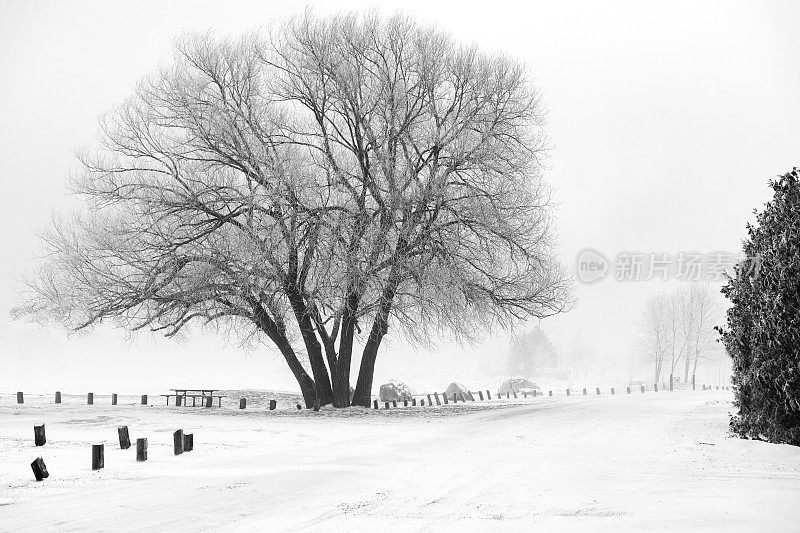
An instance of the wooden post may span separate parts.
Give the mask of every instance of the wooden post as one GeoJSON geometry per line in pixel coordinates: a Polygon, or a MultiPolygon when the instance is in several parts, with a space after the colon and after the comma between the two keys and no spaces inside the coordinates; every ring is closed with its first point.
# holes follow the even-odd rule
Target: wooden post
{"type": "MultiPolygon", "coordinates": [[[[412,398],[412,406],[416,406],[417,403],[415,398],[412,398]]],[[[422,400],[423,402],[425,401],[423,400],[422,400]]]]}
{"type": "Polygon", "coordinates": [[[523,391],[524,398],[527,398],[527,392],[525,391],[523,391]]]}
{"type": "Polygon", "coordinates": [[[587,389],[585,388],[583,388],[583,395],[587,395],[587,389]]]}
{"type": "Polygon", "coordinates": [[[517,395],[516,391],[512,391],[515,399],[517,399],[517,395]]]}
{"type": "Polygon", "coordinates": [[[212,408],[213,398],[212,396],[207,396],[205,399],[205,408],[212,408]]]}
{"type": "Polygon", "coordinates": [[[431,397],[431,395],[429,394],[427,394],[428,405],[432,405],[433,403],[431,397]]]}
{"type": "Polygon", "coordinates": [[[141,405],[147,405],[148,400],[148,396],[146,395],[142,395],[141,398],[141,405]]]}
{"type": "Polygon", "coordinates": [[[493,399],[491,397],[491,394],[489,390],[487,388],[487,399],[489,400],[493,399]]]}
{"type": "Polygon", "coordinates": [[[384,407],[387,411],[390,407],[390,405],[388,401],[386,403],[385,401],[385,405],[384,407]]]}
{"type": "Polygon", "coordinates": [[[600,389],[598,386],[596,389],[596,394],[599,395],[601,394],[600,389]]]}
{"type": "Polygon", "coordinates": [[[615,394],[615,388],[613,387],[611,387],[610,391],[612,396],[613,395],[615,394]]]}
{"type": "Polygon", "coordinates": [[[641,385],[641,393],[644,393],[645,391],[645,386],[643,385],[641,385]]]}
{"type": "Polygon", "coordinates": [[[656,383],[654,383],[654,392],[658,392],[658,384],[656,383]]]}
{"type": "Polygon", "coordinates": [[[61,393],[60,391],[56,391],[55,394],[55,404],[60,404],[61,402],[61,393]]]}
{"type": "Polygon", "coordinates": [[[42,446],[46,444],[45,425],[44,423],[40,425],[34,425],[35,446],[42,446]]]}
{"type": "Polygon", "coordinates": [[[120,447],[122,449],[128,449],[131,445],[128,428],[127,426],[118,426],[118,435],[120,447]]]}
{"type": "Polygon", "coordinates": [[[184,449],[184,438],[183,429],[179,429],[173,433],[174,447],[174,455],[179,455],[183,453],[184,449]]]}
{"type": "Polygon", "coordinates": [[[91,393],[91,392],[87,394],[87,405],[93,405],[94,402],[92,401],[94,400],[93,393],[91,393]]]}
{"type": "Polygon", "coordinates": [[[627,388],[627,394],[631,394],[631,388],[629,385],[627,388]]]}
{"type": "Polygon", "coordinates": [[[693,373],[692,378],[692,389],[693,391],[696,390],[695,381],[695,376],[693,373]]]}
{"type": "Polygon", "coordinates": [[[22,404],[24,403],[24,399],[23,392],[17,392],[16,396],[17,398],[17,402],[18,404],[22,404]]]}
{"type": "Polygon", "coordinates": [[[570,396],[570,389],[566,389],[566,395],[569,396],[570,396]]]}
{"type": "Polygon", "coordinates": [[[507,399],[510,399],[510,392],[507,391],[507,399]]]}
{"type": "Polygon", "coordinates": [[[239,409],[245,409],[246,407],[246,398],[241,398],[239,404],[239,409]]]}
{"type": "Polygon", "coordinates": [[[117,405],[118,401],[118,397],[116,393],[112,393],[111,400],[111,404],[113,405],[117,405]]]}
{"type": "Polygon", "coordinates": [[[420,402],[420,404],[423,408],[426,404],[424,399],[421,399],[420,402]]]}
{"type": "Polygon", "coordinates": [[[674,378],[673,374],[670,374],[670,378],[669,389],[672,393],[673,390],[673,386],[674,378]]]}
{"type": "Polygon", "coordinates": [[[98,470],[104,468],[104,444],[96,444],[92,446],[92,470],[98,470]]]}
{"type": "Polygon", "coordinates": [[[551,390],[549,390],[548,396],[552,397],[553,395],[553,391],[551,390]]]}
{"type": "Polygon", "coordinates": [[[269,410],[275,410],[277,405],[276,400],[272,399],[269,402],[269,410]]]}
{"type": "Polygon", "coordinates": [[[478,391],[479,399],[480,401],[484,401],[483,391],[478,391]]]}
{"type": "Polygon", "coordinates": [[[373,407],[374,409],[378,409],[379,408],[378,404],[378,400],[376,398],[373,402],[373,407]]]}
{"type": "Polygon", "coordinates": [[[189,452],[193,450],[193,435],[194,434],[190,433],[189,434],[185,434],[184,437],[183,449],[185,452],[189,452]]]}
{"type": "Polygon", "coordinates": [[[147,460],[147,449],[148,447],[147,438],[138,438],[136,442],[137,446],[136,447],[136,461],[142,462],[147,460]]]}
{"type": "Polygon", "coordinates": [[[183,402],[183,396],[179,394],[176,394],[175,399],[176,397],[176,406],[178,407],[182,406],[183,402]]]}
{"type": "Polygon", "coordinates": [[[392,403],[394,408],[398,407],[397,406],[397,400],[393,400],[392,403]]]}
{"type": "Polygon", "coordinates": [[[302,407],[300,403],[296,404],[297,411],[298,410],[302,410],[302,407]]]}
{"type": "Polygon", "coordinates": [[[436,406],[441,405],[440,399],[438,393],[439,392],[434,392],[434,396],[436,401],[436,406]]]}
{"type": "Polygon", "coordinates": [[[406,399],[403,400],[404,407],[408,407],[408,400],[406,399]]]}
{"type": "Polygon", "coordinates": [[[41,481],[45,478],[50,477],[42,457],[38,457],[31,463],[31,467],[36,480],[37,481],[41,481]]]}
{"type": "Polygon", "coordinates": [[[475,401],[475,398],[472,392],[470,391],[468,391],[469,400],[473,402],[475,401]]]}
{"type": "Polygon", "coordinates": [[[448,403],[448,398],[446,392],[442,394],[444,395],[443,396],[444,403],[446,406],[449,402],[448,403]]]}

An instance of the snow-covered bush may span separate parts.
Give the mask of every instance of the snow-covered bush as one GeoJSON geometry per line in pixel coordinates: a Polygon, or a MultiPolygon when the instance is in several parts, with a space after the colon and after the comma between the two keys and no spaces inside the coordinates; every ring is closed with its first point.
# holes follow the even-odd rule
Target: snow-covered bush
{"type": "Polygon", "coordinates": [[[393,401],[412,400],[412,395],[410,389],[405,383],[398,381],[391,381],[380,386],[379,395],[380,401],[384,402],[389,401],[393,401]]]}
{"type": "Polygon", "coordinates": [[[800,170],[796,169],[769,183],[774,190],[774,197],[757,216],[756,225],[747,224],[748,236],[743,247],[748,259],[737,266],[735,275],[721,291],[732,303],[727,315],[727,329],[718,328],[728,352],[733,360],[733,378],[738,415],[731,419],[731,429],[742,437],[762,438],[770,441],[800,445],[800,170]]]}

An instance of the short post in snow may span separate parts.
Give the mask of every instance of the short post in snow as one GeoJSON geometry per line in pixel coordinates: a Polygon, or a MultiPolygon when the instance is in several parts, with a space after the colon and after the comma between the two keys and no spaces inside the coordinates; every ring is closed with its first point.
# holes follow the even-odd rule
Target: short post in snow
{"type": "Polygon", "coordinates": [[[403,400],[404,407],[408,407],[408,400],[406,399],[403,400]]]}
{"type": "Polygon", "coordinates": [[[128,449],[131,445],[128,428],[127,426],[118,426],[118,434],[120,449],[128,449]]]}
{"type": "Polygon", "coordinates": [[[40,425],[34,425],[34,432],[35,446],[42,446],[46,444],[45,425],[44,423],[40,425]]]}
{"type": "Polygon", "coordinates": [[[479,390],[478,392],[479,398],[480,401],[484,401],[484,397],[483,392],[479,390]]]}
{"type": "Polygon", "coordinates": [[[269,410],[275,410],[277,405],[276,400],[272,399],[269,402],[269,410]]]}
{"type": "Polygon", "coordinates": [[[517,395],[516,391],[512,391],[513,394],[515,399],[517,399],[517,395]]]}
{"type": "Polygon", "coordinates": [[[94,396],[92,392],[89,392],[87,395],[87,405],[93,405],[94,401],[94,396]]]}
{"type": "Polygon", "coordinates": [[[111,402],[112,405],[117,405],[118,401],[118,397],[116,393],[112,393],[111,402]]]}
{"type": "MultiPolygon", "coordinates": [[[[433,404],[432,402],[431,395],[429,394],[427,394],[428,405],[432,405],[433,404]]],[[[438,398],[437,396],[437,400],[438,402],[438,398]]]]}
{"type": "Polygon", "coordinates": [[[24,397],[23,392],[18,392],[16,393],[17,403],[19,404],[23,404],[24,402],[24,397]]]}
{"type": "Polygon", "coordinates": [[[189,433],[184,435],[183,451],[188,452],[192,451],[193,449],[193,433],[189,433]]]}
{"type": "Polygon", "coordinates": [[[146,395],[142,395],[141,398],[141,405],[147,405],[148,401],[148,396],[146,395]]]}
{"type": "Polygon", "coordinates": [[[670,378],[669,389],[672,393],[673,390],[673,386],[674,380],[673,374],[670,374],[670,378]]]}
{"type": "Polygon", "coordinates": [[[643,385],[641,385],[641,393],[645,393],[645,386],[643,385]]]}
{"type": "Polygon", "coordinates": [[[570,388],[566,389],[566,395],[569,396],[570,396],[570,389],[568,389],[570,388]]]}
{"type": "MultiPolygon", "coordinates": [[[[449,402],[446,393],[443,393],[443,400],[445,405],[447,405],[449,402]]],[[[438,396],[437,398],[437,406],[438,404],[438,396]]]]}
{"type": "Polygon", "coordinates": [[[425,399],[422,399],[420,400],[420,404],[423,408],[426,404],[425,403],[425,399]]]}
{"type": "Polygon", "coordinates": [[[553,396],[553,392],[554,391],[550,390],[549,389],[548,396],[552,397],[553,396]]]}
{"type": "Polygon", "coordinates": [[[389,403],[390,402],[385,402],[384,408],[387,410],[390,408],[389,403]]]}
{"type": "MultiPolygon", "coordinates": [[[[414,398],[412,398],[412,406],[416,406],[416,399],[414,398]]],[[[423,401],[424,403],[424,400],[423,401]]]]}
{"type": "Polygon", "coordinates": [[[654,392],[658,392],[658,383],[654,383],[654,392]]]}
{"type": "Polygon", "coordinates": [[[92,470],[98,470],[104,468],[104,444],[93,444],[92,447],[92,470]]]}
{"type": "Polygon", "coordinates": [[[56,391],[55,394],[55,404],[61,404],[61,393],[60,391],[56,391]]]}
{"type": "Polygon", "coordinates": [[[138,438],[136,442],[136,459],[139,463],[147,460],[147,451],[148,445],[147,438],[138,438]]]}
{"type": "Polygon", "coordinates": [[[631,388],[629,385],[627,388],[627,394],[631,394],[631,388]]]}
{"type": "Polygon", "coordinates": [[[489,390],[487,388],[487,399],[489,400],[493,399],[491,397],[491,394],[489,390]]]}
{"type": "Polygon", "coordinates": [[[693,391],[696,390],[695,377],[694,373],[692,376],[692,389],[693,391]]]}
{"type": "Polygon", "coordinates": [[[373,407],[374,409],[378,409],[378,400],[376,399],[374,400],[373,401],[373,407]]]}
{"type": "Polygon", "coordinates": [[[599,395],[601,394],[600,389],[598,386],[596,389],[596,394],[599,395]]]}
{"type": "Polygon", "coordinates": [[[41,481],[45,478],[50,477],[42,457],[38,457],[31,463],[31,467],[36,481],[41,481]]]}
{"type": "Polygon", "coordinates": [[[527,392],[525,391],[523,391],[524,398],[527,398],[527,392]]]}
{"type": "Polygon", "coordinates": [[[611,387],[610,391],[611,395],[615,395],[615,388],[613,387],[611,387]]]}
{"type": "Polygon", "coordinates": [[[240,398],[239,407],[240,410],[246,409],[246,398],[240,398]]]}
{"type": "Polygon", "coordinates": [[[507,399],[510,399],[510,392],[507,391],[506,396],[507,394],[507,399]]]}
{"type": "Polygon", "coordinates": [[[583,388],[583,395],[587,395],[587,389],[585,388],[583,388]]]}
{"type": "Polygon", "coordinates": [[[174,447],[174,455],[179,455],[183,453],[184,449],[184,438],[183,429],[179,429],[173,433],[174,447]]]}
{"type": "Polygon", "coordinates": [[[296,406],[297,410],[302,410],[302,407],[300,403],[297,403],[296,406]]]}
{"type": "Polygon", "coordinates": [[[397,406],[397,400],[393,400],[392,403],[393,407],[396,408],[397,406]]]}

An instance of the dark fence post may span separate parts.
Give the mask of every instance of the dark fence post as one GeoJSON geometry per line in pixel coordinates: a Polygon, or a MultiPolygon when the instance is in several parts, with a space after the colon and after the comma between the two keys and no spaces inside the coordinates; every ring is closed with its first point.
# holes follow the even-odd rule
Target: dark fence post
{"type": "Polygon", "coordinates": [[[670,374],[670,379],[669,390],[672,391],[673,391],[673,386],[674,378],[673,374],[670,374]]]}
{"type": "Polygon", "coordinates": [[[205,400],[205,408],[211,408],[213,403],[213,397],[211,396],[207,396],[205,400]]]}
{"type": "Polygon", "coordinates": [[[553,391],[551,390],[549,390],[548,396],[552,397],[553,395],[553,391]]]}
{"type": "Polygon", "coordinates": [[[91,393],[91,392],[87,394],[87,405],[93,405],[94,401],[93,402],[94,398],[93,393],[91,393]]]}
{"type": "Polygon", "coordinates": [[[654,392],[658,392],[658,384],[656,383],[654,383],[654,392]]]}
{"type": "Polygon", "coordinates": [[[615,388],[613,387],[611,387],[610,391],[611,395],[614,395],[615,393],[615,388]]]}
{"type": "Polygon", "coordinates": [[[443,400],[445,405],[447,405],[449,403],[446,391],[444,394],[443,392],[443,400]]]}
{"type": "Polygon", "coordinates": [[[390,407],[390,405],[388,401],[386,403],[385,401],[385,405],[384,407],[387,411],[390,407]]]}
{"type": "Polygon", "coordinates": [[[183,450],[187,452],[189,452],[193,450],[193,435],[194,434],[190,433],[184,435],[184,443],[183,450]]]}
{"type": "Polygon", "coordinates": [[[117,403],[118,397],[116,393],[112,393],[111,402],[112,405],[117,405],[117,403]]]}
{"type": "Polygon", "coordinates": [[[301,404],[300,403],[296,404],[296,406],[297,410],[301,410],[302,408],[301,404]]]}
{"type": "Polygon", "coordinates": [[[513,394],[515,399],[517,399],[517,395],[516,391],[512,391],[513,394]]]}
{"type": "Polygon", "coordinates": [[[46,444],[45,425],[44,423],[40,425],[34,425],[35,446],[42,446],[46,444]]]}
{"type": "Polygon", "coordinates": [[[403,400],[404,407],[408,407],[408,400],[406,399],[403,400]]]}
{"type": "Polygon", "coordinates": [[[174,455],[179,455],[183,453],[184,443],[184,437],[183,430],[179,429],[173,433],[174,445],[174,455]]]}
{"type": "Polygon", "coordinates": [[[131,445],[129,435],[128,426],[119,426],[118,429],[119,444],[121,449],[128,449],[131,445]]]}
{"type": "Polygon", "coordinates": [[[56,404],[60,404],[61,402],[61,393],[60,391],[56,391],[55,394],[55,402],[56,404]]]}
{"type": "Polygon", "coordinates": [[[176,406],[178,407],[182,406],[183,402],[183,396],[179,394],[176,394],[175,399],[176,397],[176,406]]]}
{"type": "Polygon", "coordinates": [[[569,396],[570,396],[570,389],[566,389],[566,395],[569,396]]]}
{"type": "Polygon", "coordinates": [[[585,388],[583,388],[583,395],[587,395],[587,389],[585,388]]]}
{"type": "Polygon", "coordinates": [[[429,395],[428,393],[427,396],[428,404],[431,405],[433,404],[431,397],[430,393],[429,395]]]}
{"type": "MultiPolygon", "coordinates": [[[[412,398],[412,406],[416,406],[416,399],[414,398],[412,398]]],[[[424,403],[424,400],[423,401],[424,403]]]]}
{"type": "Polygon", "coordinates": [[[484,401],[483,391],[478,391],[479,399],[480,401],[484,401]]]}
{"type": "Polygon", "coordinates": [[[36,480],[37,481],[41,481],[45,478],[50,477],[42,457],[38,457],[31,463],[31,467],[36,480]]]}
{"type": "Polygon", "coordinates": [[[695,376],[693,373],[692,378],[692,389],[693,391],[696,390],[695,380],[695,376]]]}
{"type": "Polygon", "coordinates": [[[146,395],[142,395],[141,398],[141,405],[147,405],[148,401],[148,396],[146,395]]]}
{"type": "Polygon", "coordinates": [[[474,402],[475,400],[475,398],[472,392],[470,391],[468,391],[468,396],[470,401],[474,402]]]}
{"type": "Polygon", "coordinates": [[[376,398],[373,402],[373,407],[374,409],[378,409],[378,401],[376,398]]]}
{"type": "Polygon", "coordinates": [[[17,403],[19,404],[23,404],[24,402],[24,397],[23,392],[17,392],[16,396],[17,398],[17,403]]]}
{"type": "Polygon", "coordinates": [[[436,401],[436,406],[441,405],[440,399],[438,393],[439,392],[434,392],[434,396],[436,401]]]}
{"type": "Polygon", "coordinates": [[[425,403],[425,399],[422,399],[420,400],[420,404],[423,408],[426,404],[425,403]]]}
{"type": "Polygon", "coordinates": [[[146,438],[138,438],[136,442],[137,443],[136,450],[136,460],[140,462],[147,460],[147,452],[148,444],[146,438]]]}
{"type": "Polygon", "coordinates": [[[629,385],[627,388],[627,394],[631,394],[631,388],[629,385]]]}
{"type": "Polygon", "coordinates": [[[596,394],[599,395],[601,394],[600,389],[598,386],[596,389],[596,394]]]}
{"type": "Polygon", "coordinates": [[[641,393],[644,393],[645,391],[645,386],[643,385],[641,385],[641,393]]]}
{"type": "Polygon", "coordinates": [[[489,400],[493,399],[491,397],[491,394],[489,390],[487,388],[487,399],[489,400]]]}
{"type": "Polygon", "coordinates": [[[245,409],[246,407],[246,398],[241,398],[239,404],[239,409],[245,409]]]}
{"type": "Polygon", "coordinates": [[[269,410],[275,410],[277,405],[276,400],[272,399],[269,402],[269,410]]]}
{"type": "Polygon", "coordinates": [[[92,446],[92,470],[98,470],[104,468],[104,444],[96,444],[92,446]]]}
{"type": "Polygon", "coordinates": [[[397,400],[393,400],[392,403],[394,408],[398,407],[397,406],[397,400]]]}

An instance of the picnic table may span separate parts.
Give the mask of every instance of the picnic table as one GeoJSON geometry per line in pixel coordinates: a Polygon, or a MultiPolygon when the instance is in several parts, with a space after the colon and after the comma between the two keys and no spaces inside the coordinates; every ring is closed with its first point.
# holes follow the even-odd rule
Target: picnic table
{"type": "Polygon", "coordinates": [[[176,406],[187,405],[187,399],[192,397],[192,407],[196,406],[196,399],[201,398],[200,406],[211,407],[214,398],[218,399],[218,406],[221,407],[221,401],[224,395],[213,394],[220,389],[205,389],[199,388],[195,389],[181,388],[173,388],[171,394],[166,394],[160,395],[165,397],[167,405],[169,405],[169,400],[174,397],[176,402],[176,406]]]}

